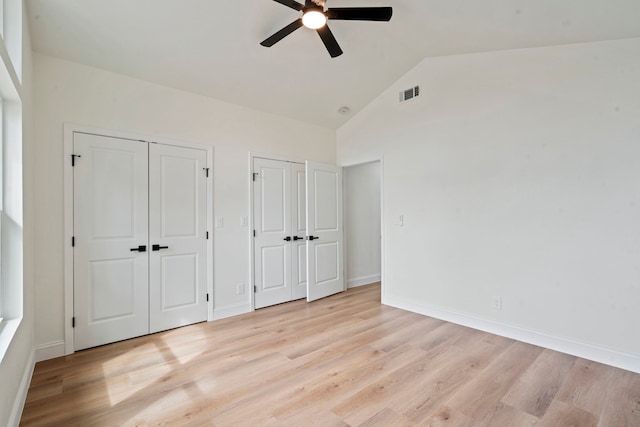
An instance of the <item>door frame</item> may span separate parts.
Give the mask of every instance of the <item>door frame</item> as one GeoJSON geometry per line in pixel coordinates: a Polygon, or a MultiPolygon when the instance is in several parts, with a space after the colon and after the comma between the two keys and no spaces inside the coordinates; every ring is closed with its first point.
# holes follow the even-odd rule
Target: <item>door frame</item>
{"type": "Polygon", "coordinates": [[[257,152],[248,152],[248,170],[249,218],[249,228],[247,234],[249,241],[249,286],[247,290],[250,296],[250,310],[255,312],[255,296],[254,287],[256,286],[254,277],[255,271],[254,265],[255,259],[254,253],[255,247],[255,240],[253,237],[253,230],[255,229],[254,216],[254,200],[253,169],[254,159],[257,158],[295,163],[305,164],[305,160],[295,159],[289,157],[263,153],[257,152]]]}
{"type": "MultiPolygon", "coordinates": [[[[385,292],[385,219],[384,212],[385,208],[384,185],[384,157],[382,154],[380,157],[376,158],[348,163],[344,163],[339,165],[342,168],[344,177],[344,169],[372,163],[380,163],[380,211],[381,255],[381,299],[384,300],[385,292]]],[[[343,264],[346,270],[347,260],[347,248],[349,243],[346,237],[348,225],[343,218],[344,236],[343,264]]],[[[347,206],[346,201],[346,197],[348,196],[344,190],[344,178],[343,180],[343,206],[347,206]]],[[[348,289],[346,282],[346,275],[345,278],[345,288],[348,289]]],[[[346,210],[344,216],[346,219],[346,210]]]]}
{"type": "Polygon", "coordinates": [[[73,310],[74,277],[73,268],[73,249],[71,245],[74,224],[73,219],[73,203],[74,199],[73,176],[73,168],[71,164],[71,156],[73,152],[73,141],[74,133],[83,133],[129,140],[163,144],[202,150],[206,151],[207,164],[210,170],[210,185],[206,190],[207,226],[210,237],[207,241],[207,291],[211,297],[208,302],[207,311],[207,321],[213,320],[213,302],[215,298],[213,282],[213,243],[215,236],[213,224],[213,159],[213,147],[200,143],[111,130],[85,126],[64,122],[63,176],[64,210],[64,269],[63,273],[64,291],[64,355],[74,354],[74,337],[72,324],[73,310]]]}

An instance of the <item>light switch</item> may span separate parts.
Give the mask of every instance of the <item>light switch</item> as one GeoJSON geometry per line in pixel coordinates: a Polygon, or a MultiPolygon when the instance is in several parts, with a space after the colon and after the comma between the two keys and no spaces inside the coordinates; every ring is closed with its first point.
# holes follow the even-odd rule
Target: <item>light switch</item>
{"type": "Polygon", "coordinates": [[[404,215],[402,214],[395,216],[394,224],[398,226],[403,226],[404,224],[404,215]]]}
{"type": "Polygon", "coordinates": [[[222,228],[223,226],[223,218],[222,216],[219,216],[215,217],[215,227],[218,228],[222,228]]]}
{"type": "Polygon", "coordinates": [[[248,217],[246,216],[241,216],[240,219],[240,225],[244,227],[244,226],[248,226],[248,217]]]}

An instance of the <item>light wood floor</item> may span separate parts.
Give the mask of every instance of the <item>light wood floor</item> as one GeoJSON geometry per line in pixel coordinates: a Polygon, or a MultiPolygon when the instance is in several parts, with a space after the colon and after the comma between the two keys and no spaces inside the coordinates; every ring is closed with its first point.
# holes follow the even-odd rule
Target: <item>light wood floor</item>
{"type": "Polygon", "coordinates": [[[83,426],[207,425],[224,426],[492,426],[640,426],[640,375],[379,304],[380,285],[370,285],[309,304],[299,301],[228,319],[196,325],[75,353],[71,356],[37,363],[22,418],[22,425],[83,426]]]}

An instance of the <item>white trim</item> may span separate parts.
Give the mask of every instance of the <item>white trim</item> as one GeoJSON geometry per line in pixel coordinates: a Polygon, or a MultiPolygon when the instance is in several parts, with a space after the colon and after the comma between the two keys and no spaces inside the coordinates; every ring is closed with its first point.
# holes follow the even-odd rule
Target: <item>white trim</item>
{"type": "Polygon", "coordinates": [[[63,243],[64,251],[64,270],[63,274],[64,282],[64,330],[65,356],[74,353],[74,337],[72,325],[73,309],[73,249],[71,246],[71,242],[73,234],[73,169],[69,161],[70,157],[73,153],[73,134],[75,130],[81,128],[64,123],[63,175],[64,213],[64,239],[63,243]]]}
{"type": "Polygon", "coordinates": [[[385,201],[384,180],[384,155],[381,155],[380,160],[380,211],[381,209],[380,217],[381,225],[380,223],[381,231],[381,298],[384,299],[386,287],[385,286],[386,281],[385,270],[385,236],[386,232],[385,225],[385,206],[384,199],[385,201]]]}
{"type": "Polygon", "coordinates": [[[55,358],[60,357],[65,355],[65,342],[62,340],[58,340],[47,343],[41,344],[35,347],[35,361],[38,362],[55,358]]]}
{"type": "Polygon", "coordinates": [[[8,422],[7,426],[11,427],[19,425],[31,380],[35,365],[34,350],[31,350],[29,354],[25,370],[15,395],[16,396],[10,413],[8,418],[8,422]]]}
{"type": "Polygon", "coordinates": [[[209,169],[209,177],[207,183],[206,219],[207,223],[206,225],[209,236],[207,243],[207,291],[210,296],[208,303],[207,314],[207,320],[211,322],[214,318],[214,303],[215,299],[214,286],[214,246],[215,232],[213,215],[214,217],[214,183],[215,185],[214,174],[215,170],[214,165],[214,151],[213,147],[206,147],[206,152],[207,166],[209,169]]]}
{"type": "Polygon", "coordinates": [[[71,241],[73,234],[73,170],[70,159],[73,152],[73,133],[82,133],[138,141],[151,142],[207,151],[207,165],[210,169],[211,186],[207,185],[207,227],[210,237],[207,244],[207,290],[210,294],[207,313],[208,320],[214,320],[214,315],[213,252],[215,237],[213,223],[213,185],[214,179],[213,146],[191,141],[166,138],[90,127],[69,123],[64,123],[64,156],[63,160],[64,174],[64,322],[64,354],[68,355],[74,353],[74,346],[73,329],[71,325],[73,314],[73,250],[71,246],[71,241]]]}
{"type": "Polygon", "coordinates": [[[381,274],[374,274],[376,275],[371,275],[352,278],[347,280],[347,287],[348,289],[356,287],[362,286],[381,281],[381,274]]]}
{"type": "Polygon", "coordinates": [[[217,308],[214,309],[214,320],[218,320],[238,315],[249,313],[253,311],[252,306],[246,303],[240,303],[242,304],[229,305],[217,308]]]}
{"type": "Polygon", "coordinates": [[[464,313],[453,311],[446,308],[433,305],[419,304],[396,298],[383,296],[381,303],[394,307],[432,317],[498,335],[557,351],[601,363],[638,373],[640,373],[640,356],[610,349],[553,335],[540,331],[507,324],[464,313]]]}
{"type": "Polygon", "coordinates": [[[22,321],[22,317],[15,319],[7,319],[0,321],[0,363],[1,363],[9,348],[12,341],[15,336],[18,329],[22,321]]]}
{"type": "Polygon", "coordinates": [[[248,214],[249,222],[248,236],[249,242],[248,249],[249,247],[249,282],[248,287],[244,289],[249,293],[249,311],[255,310],[255,295],[254,288],[255,290],[254,269],[254,248],[255,240],[252,232],[255,230],[254,211],[254,197],[253,172],[254,155],[250,151],[248,154],[248,166],[249,176],[248,183],[249,189],[248,193],[249,197],[249,210],[248,214]]]}
{"type": "MultiPolygon", "coordinates": [[[[305,164],[305,160],[295,159],[289,157],[263,153],[249,152],[251,159],[256,158],[260,158],[268,160],[275,160],[293,163],[305,164]]],[[[252,161],[251,166],[254,165],[252,161]]]]}

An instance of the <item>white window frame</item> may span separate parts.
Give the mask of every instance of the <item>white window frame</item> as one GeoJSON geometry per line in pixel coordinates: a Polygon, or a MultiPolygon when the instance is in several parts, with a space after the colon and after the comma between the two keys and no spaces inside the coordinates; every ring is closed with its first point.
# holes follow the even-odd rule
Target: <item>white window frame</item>
{"type": "Polygon", "coordinates": [[[0,41],[0,98],[2,102],[0,117],[0,235],[0,360],[1,363],[21,323],[23,314],[23,199],[22,170],[23,166],[22,151],[22,105],[21,101],[22,83],[22,14],[23,2],[19,0],[0,0],[0,30],[2,34],[0,41]]]}

